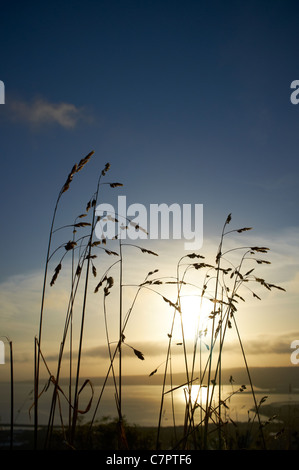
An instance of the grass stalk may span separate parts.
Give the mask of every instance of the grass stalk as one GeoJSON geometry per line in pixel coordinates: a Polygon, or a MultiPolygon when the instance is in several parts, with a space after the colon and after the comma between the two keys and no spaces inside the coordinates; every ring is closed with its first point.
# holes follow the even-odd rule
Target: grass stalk
{"type": "MultiPolygon", "coordinates": [[[[209,417],[210,413],[209,412],[209,398],[208,400],[209,395],[211,375],[212,365],[213,341],[215,326],[216,302],[214,304],[214,309],[213,313],[211,337],[210,348],[208,372],[207,390],[206,411],[205,418],[204,441],[204,449],[208,448],[207,447],[207,438],[209,417]]],[[[219,280],[220,270],[220,265],[222,253],[222,247],[224,235],[225,227],[229,223],[231,219],[230,214],[226,220],[222,230],[219,247],[216,259],[216,262],[218,267],[216,276],[215,293],[214,297],[215,301],[216,301],[218,295],[219,280]]],[[[211,395],[211,401],[212,399],[212,393],[211,395]]]]}
{"type": "Polygon", "coordinates": [[[85,323],[86,307],[88,290],[88,286],[90,270],[90,265],[91,263],[90,258],[92,246],[92,241],[93,233],[95,225],[95,213],[98,196],[101,177],[101,175],[98,181],[97,189],[93,201],[93,211],[91,228],[89,240],[88,245],[88,251],[85,282],[84,289],[82,310],[81,321],[80,334],[78,350],[77,364],[77,368],[75,380],[74,400],[73,411],[71,434],[70,444],[73,445],[75,437],[75,433],[78,415],[78,400],[79,398],[78,393],[81,361],[83,341],[84,329],[85,323]]]}
{"type": "Polygon", "coordinates": [[[14,369],[13,350],[13,346],[12,341],[9,341],[10,355],[10,448],[12,451],[13,447],[14,423],[14,369]]]}
{"type": "Polygon", "coordinates": [[[58,195],[54,209],[50,229],[47,250],[44,272],[41,301],[40,314],[39,320],[38,345],[35,368],[34,383],[34,448],[37,448],[38,415],[39,380],[40,370],[40,350],[42,342],[43,319],[44,315],[45,300],[48,268],[49,264],[52,241],[54,230],[54,226],[59,203],[62,196],[69,188],[69,187],[74,175],[83,168],[93,154],[93,150],[84,158],[80,160],[79,164],[74,165],[58,195]]]}
{"type": "Polygon", "coordinates": [[[257,419],[258,417],[259,428],[261,436],[263,446],[263,450],[266,450],[266,444],[264,436],[263,429],[260,417],[259,408],[257,402],[252,380],[244,348],[239,331],[236,320],[234,314],[232,314],[232,318],[234,323],[238,338],[242,353],[242,355],[244,360],[245,366],[249,381],[252,394],[254,402],[256,413],[257,419]]]}
{"type": "MultiPolygon", "coordinates": [[[[119,419],[119,423],[120,429],[122,426],[122,369],[122,353],[123,331],[123,324],[122,326],[123,318],[123,311],[122,313],[123,307],[123,264],[122,245],[121,238],[119,241],[120,269],[119,270],[119,341],[118,345],[119,363],[119,380],[118,401],[119,419]]],[[[121,445],[121,440],[120,443],[121,445]]]]}
{"type": "Polygon", "coordinates": [[[38,408],[39,386],[40,364],[40,357],[39,350],[42,340],[42,336],[43,322],[45,299],[47,278],[52,239],[55,220],[59,202],[62,194],[60,191],[55,206],[51,224],[45,265],[42,292],[40,313],[39,330],[37,342],[39,346],[36,352],[35,372],[34,381],[34,428],[34,448],[37,449],[37,442],[38,420],[38,408]]]}

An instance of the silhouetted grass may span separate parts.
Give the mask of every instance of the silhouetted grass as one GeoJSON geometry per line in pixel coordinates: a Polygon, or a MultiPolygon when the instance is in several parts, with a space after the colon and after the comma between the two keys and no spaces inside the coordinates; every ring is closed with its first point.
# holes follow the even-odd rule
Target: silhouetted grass
{"type": "MultiPolygon", "coordinates": [[[[130,308],[125,312],[123,300],[124,290],[131,283],[124,279],[124,265],[132,250],[138,250],[141,256],[159,256],[155,252],[136,244],[126,242],[121,232],[131,226],[137,230],[145,230],[129,219],[124,220],[122,226],[109,214],[100,218],[95,211],[101,196],[100,189],[103,184],[113,189],[119,187],[122,183],[107,183],[104,179],[110,168],[109,162],[105,165],[98,178],[95,190],[88,200],[84,214],[80,213],[72,224],[56,227],[56,216],[63,194],[68,191],[74,176],[87,164],[94,152],[90,153],[78,163],[74,165],[58,195],[51,223],[45,265],[38,334],[35,340],[34,407],[34,449],[43,441],[42,448],[107,448],[123,449],[152,448],[161,449],[166,445],[176,449],[216,449],[267,448],[269,436],[265,437],[265,426],[260,417],[260,408],[262,404],[257,401],[243,342],[238,326],[237,314],[248,294],[259,302],[260,297],[255,290],[256,284],[268,290],[283,289],[255,275],[255,265],[271,263],[259,255],[267,255],[269,248],[262,246],[238,246],[226,249],[226,241],[229,236],[249,231],[250,227],[227,229],[233,219],[230,213],[225,220],[215,258],[207,262],[204,256],[198,253],[188,253],[177,262],[176,278],[159,278],[156,265],[136,287],[130,308]],[[159,415],[157,419],[157,427],[148,434],[140,428],[128,425],[124,420],[123,399],[123,348],[129,348],[137,359],[144,361],[144,353],[126,341],[126,329],[137,300],[144,290],[160,298],[173,311],[168,337],[165,360],[148,375],[153,376],[160,368],[164,367],[159,415]],[[95,396],[92,380],[86,379],[81,384],[81,359],[84,346],[85,324],[88,313],[87,304],[90,282],[95,278],[99,279],[92,295],[102,295],[103,301],[102,307],[108,356],[106,375],[99,395],[95,396]],[[224,347],[228,330],[234,330],[240,346],[240,354],[243,359],[254,404],[255,417],[246,424],[234,423],[229,414],[228,399],[245,390],[246,386],[242,385],[228,397],[222,396],[222,375],[224,347]],[[71,257],[70,288],[67,305],[60,308],[66,310],[63,330],[57,333],[61,337],[55,374],[49,369],[43,344],[44,317],[47,313],[47,289],[54,289],[65,266],[67,257],[71,257]],[[192,354],[188,353],[182,308],[182,299],[189,286],[196,290],[201,300],[209,300],[211,311],[204,330],[200,325],[203,314],[202,302],[194,327],[194,340],[192,354]],[[117,419],[108,423],[97,424],[97,413],[110,376],[112,376],[117,419]],[[173,380],[174,369],[172,364],[173,332],[177,321],[180,327],[182,355],[186,380],[181,384],[175,384],[173,380]],[[95,226],[100,221],[118,224],[119,230],[113,241],[118,244],[118,252],[109,247],[110,240],[95,238],[95,226]],[[106,300],[109,295],[118,298],[118,341],[111,341],[106,300]],[[52,390],[47,428],[42,428],[39,441],[39,396],[52,390]],[[165,442],[165,430],[162,424],[165,397],[171,395],[173,425],[165,442]],[[178,424],[174,391],[180,389],[185,393],[185,417],[183,425],[178,424]],[[97,254],[100,250],[108,257],[114,258],[110,266],[101,272],[101,263],[97,263],[97,254]],[[68,364],[69,383],[65,388],[59,383],[63,362],[68,364]],[[84,409],[80,409],[79,402],[80,394],[88,387],[90,391],[90,399],[84,409]],[[65,242],[53,248],[54,234],[72,231],[71,236],[65,234],[65,242]],[[42,363],[48,375],[47,387],[40,388],[40,368],[42,363]],[[74,317],[74,308],[80,293],[82,294],[80,319],[74,317]],[[61,399],[68,403],[68,415],[63,416],[61,399]],[[163,289],[172,286],[176,290],[172,299],[163,289]],[[57,263],[49,282],[50,262],[56,259],[57,263]],[[79,418],[83,415],[90,417],[88,425],[82,425],[79,418]],[[79,325],[79,338],[74,338],[74,321],[79,325]],[[59,433],[54,426],[55,418],[58,414],[60,422],[59,433]],[[112,273],[118,269],[118,282],[116,287],[112,273]],[[194,386],[199,384],[197,398],[193,395],[194,386]],[[229,257],[238,253],[239,257],[234,256],[234,263],[229,257]],[[195,278],[189,279],[189,273],[196,274],[195,278]],[[203,401],[202,394],[204,389],[207,399],[203,401]],[[202,354],[203,344],[208,356],[202,354]],[[67,344],[70,351],[65,354],[67,344]],[[95,406],[91,415],[92,402],[95,406]]],[[[159,329],[158,315],[156,321],[159,329]]]]}

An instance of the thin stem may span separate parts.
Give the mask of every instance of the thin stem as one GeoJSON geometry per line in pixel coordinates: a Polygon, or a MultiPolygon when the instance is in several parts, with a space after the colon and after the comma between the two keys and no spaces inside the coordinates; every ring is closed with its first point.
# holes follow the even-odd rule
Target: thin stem
{"type": "MultiPolygon", "coordinates": [[[[160,406],[157,435],[156,444],[156,449],[160,448],[159,447],[160,429],[161,429],[162,415],[164,403],[164,400],[166,381],[168,367],[168,364],[170,360],[171,354],[171,349],[172,335],[174,327],[176,314],[178,309],[176,307],[174,310],[171,328],[171,330],[169,335],[169,339],[167,352],[163,379],[162,392],[160,406]]],[[[179,271],[179,267],[180,261],[185,257],[182,257],[177,264],[177,273],[178,295],[178,300],[181,287],[181,284],[180,286],[178,281],[179,271]]],[[[161,295],[159,292],[153,291],[160,295],[161,295]]],[[[152,290],[154,289],[151,289],[147,287],[148,289],[152,290]]]]}
{"type": "Polygon", "coordinates": [[[119,391],[118,398],[119,420],[119,424],[122,425],[122,351],[123,331],[122,320],[123,322],[122,316],[123,302],[122,298],[123,294],[123,264],[122,245],[121,238],[119,241],[120,268],[119,273],[119,290],[120,288],[119,295],[119,343],[118,347],[119,353],[119,391]]]}
{"type": "MultiPolygon", "coordinates": [[[[54,422],[54,418],[56,405],[57,394],[59,381],[64,349],[70,324],[72,329],[73,308],[77,291],[79,286],[82,269],[86,253],[87,246],[82,256],[83,258],[82,264],[78,263],[78,268],[80,265],[80,274],[73,276],[70,296],[69,303],[66,316],[65,324],[62,341],[61,342],[56,375],[49,418],[48,426],[45,443],[46,448],[48,444],[49,444],[54,422]]],[[[71,430],[69,427],[69,434],[71,438],[71,430]]],[[[70,401],[70,412],[72,407],[70,401]]],[[[71,352],[70,350],[70,355],[72,355],[71,352]]]]}
{"type": "Polygon", "coordinates": [[[39,354],[42,338],[43,316],[45,299],[47,276],[51,245],[54,225],[58,206],[62,192],[60,192],[56,202],[52,219],[50,230],[47,252],[45,265],[43,285],[41,302],[40,317],[39,328],[38,341],[39,347],[37,352],[34,381],[34,404],[35,402],[34,411],[34,448],[37,449],[37,440],[38,418],[38,407],[39,385],[40,361],[40,354],[39,354]]]}
{"type": "MultiPolygon", "coordinates": [[[[210,346],[209,362],[208,377],[207,391],[206,410],[205,422],[204,439],[204,448],[207,449],[207,435],[208,431],[209,411],[209,399],[208,401],[210,387],[210,383],[212,363],[213,342],[215,323],[216,301],[218,293],[219,276],[220,270],[220,265],[222,253],[221,253],[225,228],[228,222],[228,218],[223,227],[217,257],[217,262],[218,266],[216,278],[215,293],[214,313],[212,323],[211,341],[210,346]]],[[[211,399],[212,401],[212,396],[211,399]]]]}
{"type": "Polygon", "coordinates": [[[237,334],[242,353],[249,381],[256,410],[256,414],[258,418],[259,426],[263,444],[264,449],[266,449],[266,445],[262,428],[262,424],[260,419],[259,408],[257,403],[256,398],[250,373],[244,349],[239,332],[236,321],[235,317],[232,313],[232,316],[237,334]]]}
{"type": "MultiPolygon", "coordinates": [[[[116,381],[113,364],[114,359],[115,355],[113,356],[112,357],[111,348],[111,343],[109,338],[109,334],[107,318],[106,300],[106,296],[104,294],[103,302],[104,318],[106,335],[106,339],[109,353],[109,357],[112,371],[113,376],[113,380],[115,389],[115,395],[117,400],[119,399],[118,397],[118,393],[116,381]]],[[[117,345],[116,352],[118,348],[118,346],[117,345]]]]}
{"type": "MultiPolygon", "coordinates": [[[[116,354],[119,349],[119,340],[118,345],[115,350],[113,356],[111,354],[111,349],[110,347],[111,343],[109,339],[108,332],[108,327],[105,302],[104,304],[104,314],[106,334],[109,351],[110,357],[110,363],[108,371],[103,385],[97,402],[90,426],[90,431],[91,431],[98,409],[110,372],[112,369],[116,393],[117,401],[119,400],[117,393],[113,364],[116,354]]],[[[121,336],[123,337],[125,330],[134,306],[141,290],[144,286],[142,283],[138,288],[131,305],[125,317],[124,317],[121,336]]],[[[109,266],[111,267],[107,270],[102,278],[106,276],[109,270],[118,263],[121,261],[119,260],[109,266]]],[[[147,275],[144,282],[145,282],[149,275],[147,275]]],[[[124,288],[124,283],[123,286],[124,288]]]]}
{"type": "MultiPolygon", "coordinates": [[[[219,373],[218,378],[219,376],[218,393],[219,413],[218,435],[219,443],[219,449],[220,451],[222,447],[221,432],[221,385],[222,387],[221,381],[222,377],[221,376],[221,365],[222,367],[221,360],[222,356],[221,351],[222,353],[222,349],[221,347],[219,354],[219,373]]],[[[220,326],[219,337],[220,344],[222,344],[222,330],[223,310],[223,304],[221,304],[220,313],[220,326]]],[[[222,301],[223,299],[223,287],[222,289],[222,301]]]]}
{"type": "MultiPolygon", "coordinates": [[[[90,237],[88,247],[88,251],[86,273],[86,277],[85,281],[83,303],[82,310],[81,323],[79,345],[78,352],[77,369],[75,385],[74,398],[74,407],[72,424],[71,439],[71,444],[73,444],[75,435],[75,430],[77,421],[78,409],[78,389],[80,373],[81,360],[84,330],[86,309],[87,296],[90,267],[90,259],[92,240],[93,231],[94,227],[95,215],[95,202],[94,206],[90,237]]],[[[99,181],[98,185],[95,201],[97,200],[98,191],[99,187],[99,181]]]]}
{"type": "Polygon", "coordinates": [[[10,351],[10,372],[11,392],[11,398],[10,409],[11,413],[10,420],[11,421],[10,428],[10,449],[12,450],[13,446],[13,442],[14,422],[14,379],[13,358],[13,348],[12,341],[9,341],[10,351]]]}
{"type": "Polygon", "coordinates": [[[175,320],[176,313],[176,309],[174,309],[172,324],[171,329],[169,336],[168,349],[167,348],[166,362],[165,366],[163,380],[160,407],[158,425],[156,443],[156,448],[158,451],[159,447],[160,429],[161,429],[162,415],[164,403],[164,397],[165,393],[164,392],[166,384],[167,371],[171,348],[171,344],[172,336],[175,320]]]}

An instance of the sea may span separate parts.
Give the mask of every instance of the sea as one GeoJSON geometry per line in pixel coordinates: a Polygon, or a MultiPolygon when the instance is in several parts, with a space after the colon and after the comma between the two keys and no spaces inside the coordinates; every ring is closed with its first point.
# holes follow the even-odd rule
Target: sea
{"type": "MultiPolygon", "coordinates": [[[[175,420],[176,426],[184,423],[186,396],[186,388],[181,387],[170,393],[163,394],[163,406],[161,410],[162,389],[160,385],[123,385],[121,395],[122,413],[127,423],[139,426],[157,427],[161,411],[161,426],[172,426],[175,420]]],[[[118,418],[114,386],[106,386],[100,400],[102,388],[99,384],[92,389],[87,385],[80,394],[79,409],[85,413],[80,413],[80,422],[90,422],[93,418],[95,423],[112,420],[118,418]]],[[[224,385],[219,396],[219,390],[216,385],[211,403],[216,406],[219,399],[225,404],[221,407],[221,415],[223,419],[228,418],[236,422],[246,422],[250,419],[255,418],[255,402],[249,386],[242,392],[238,392],[239,386],[234,384],[233,387],[229,385],[224,385]]],[[[23,428],[33,426],[34,420],[34,399],[32,382],[23,382],[14,384],[13,415],[14,427],[23,428]]],[[[291,391],[287,393],[282,393],[261,389],[255,389],[255,398],[257,405],[261,402],[268,405],[280,403],[299,404],[299,391],[291,391]]],[[[0,428],[9,425],[11,420],[10,383],[0,383],[0,428]]],[[[69,412],[69,402],[73,400],[74,391],[72,388],[70,401],[68,391],[62,387],[56,409],[55,425],[67,424],[69,412]]],[[[38,419],[39,425],[47,425],[53,389],[53,385],[46,389],[39,389],[41,394],[38,403],[38,419]]],[[[206,390],[194,384],[192,392],[191,399],[202,405],[197,407],[195,414],[195,421],[199,422],[202,418],[202,410],[206,403],[206,390]]],[[[261,419],[269,419],[265,417],[260,413],[261,419]]]]}

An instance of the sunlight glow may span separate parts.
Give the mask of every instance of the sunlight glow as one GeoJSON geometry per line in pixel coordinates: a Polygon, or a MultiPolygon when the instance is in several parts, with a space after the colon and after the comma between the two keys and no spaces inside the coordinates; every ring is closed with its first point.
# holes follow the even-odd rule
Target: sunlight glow
{"type": "Polygon", "coordinates": [[[197,404],[206,405],[207,397],[207,386],[193,385],[191,391],[191,399],[194,404],[197,403],[197,404]]]}
{"type": "Polygon", "coordinates": [[[181,297],[181,306],[184,332],[186,339],[194,339],[196,335],[200,335],[200,332],[204,332],[206,330],[209,316],[212,310],[211,304],[208,300],[199,296],[193,295],[187,295],[181,297]]]}
{"type": "MultiPolygon", "coordinates": [[[[197,405],[200,407],[205,408],[207,403],[207,399],[208,391],[207,386],[202,386],[193,384],[191,388],[191,400],[192,406],[197,405]]],[[[188,388],[186,387],[182,390],[181,395],[181,399],[185,404],[187,400],[188,402],[188,388]]]]}

